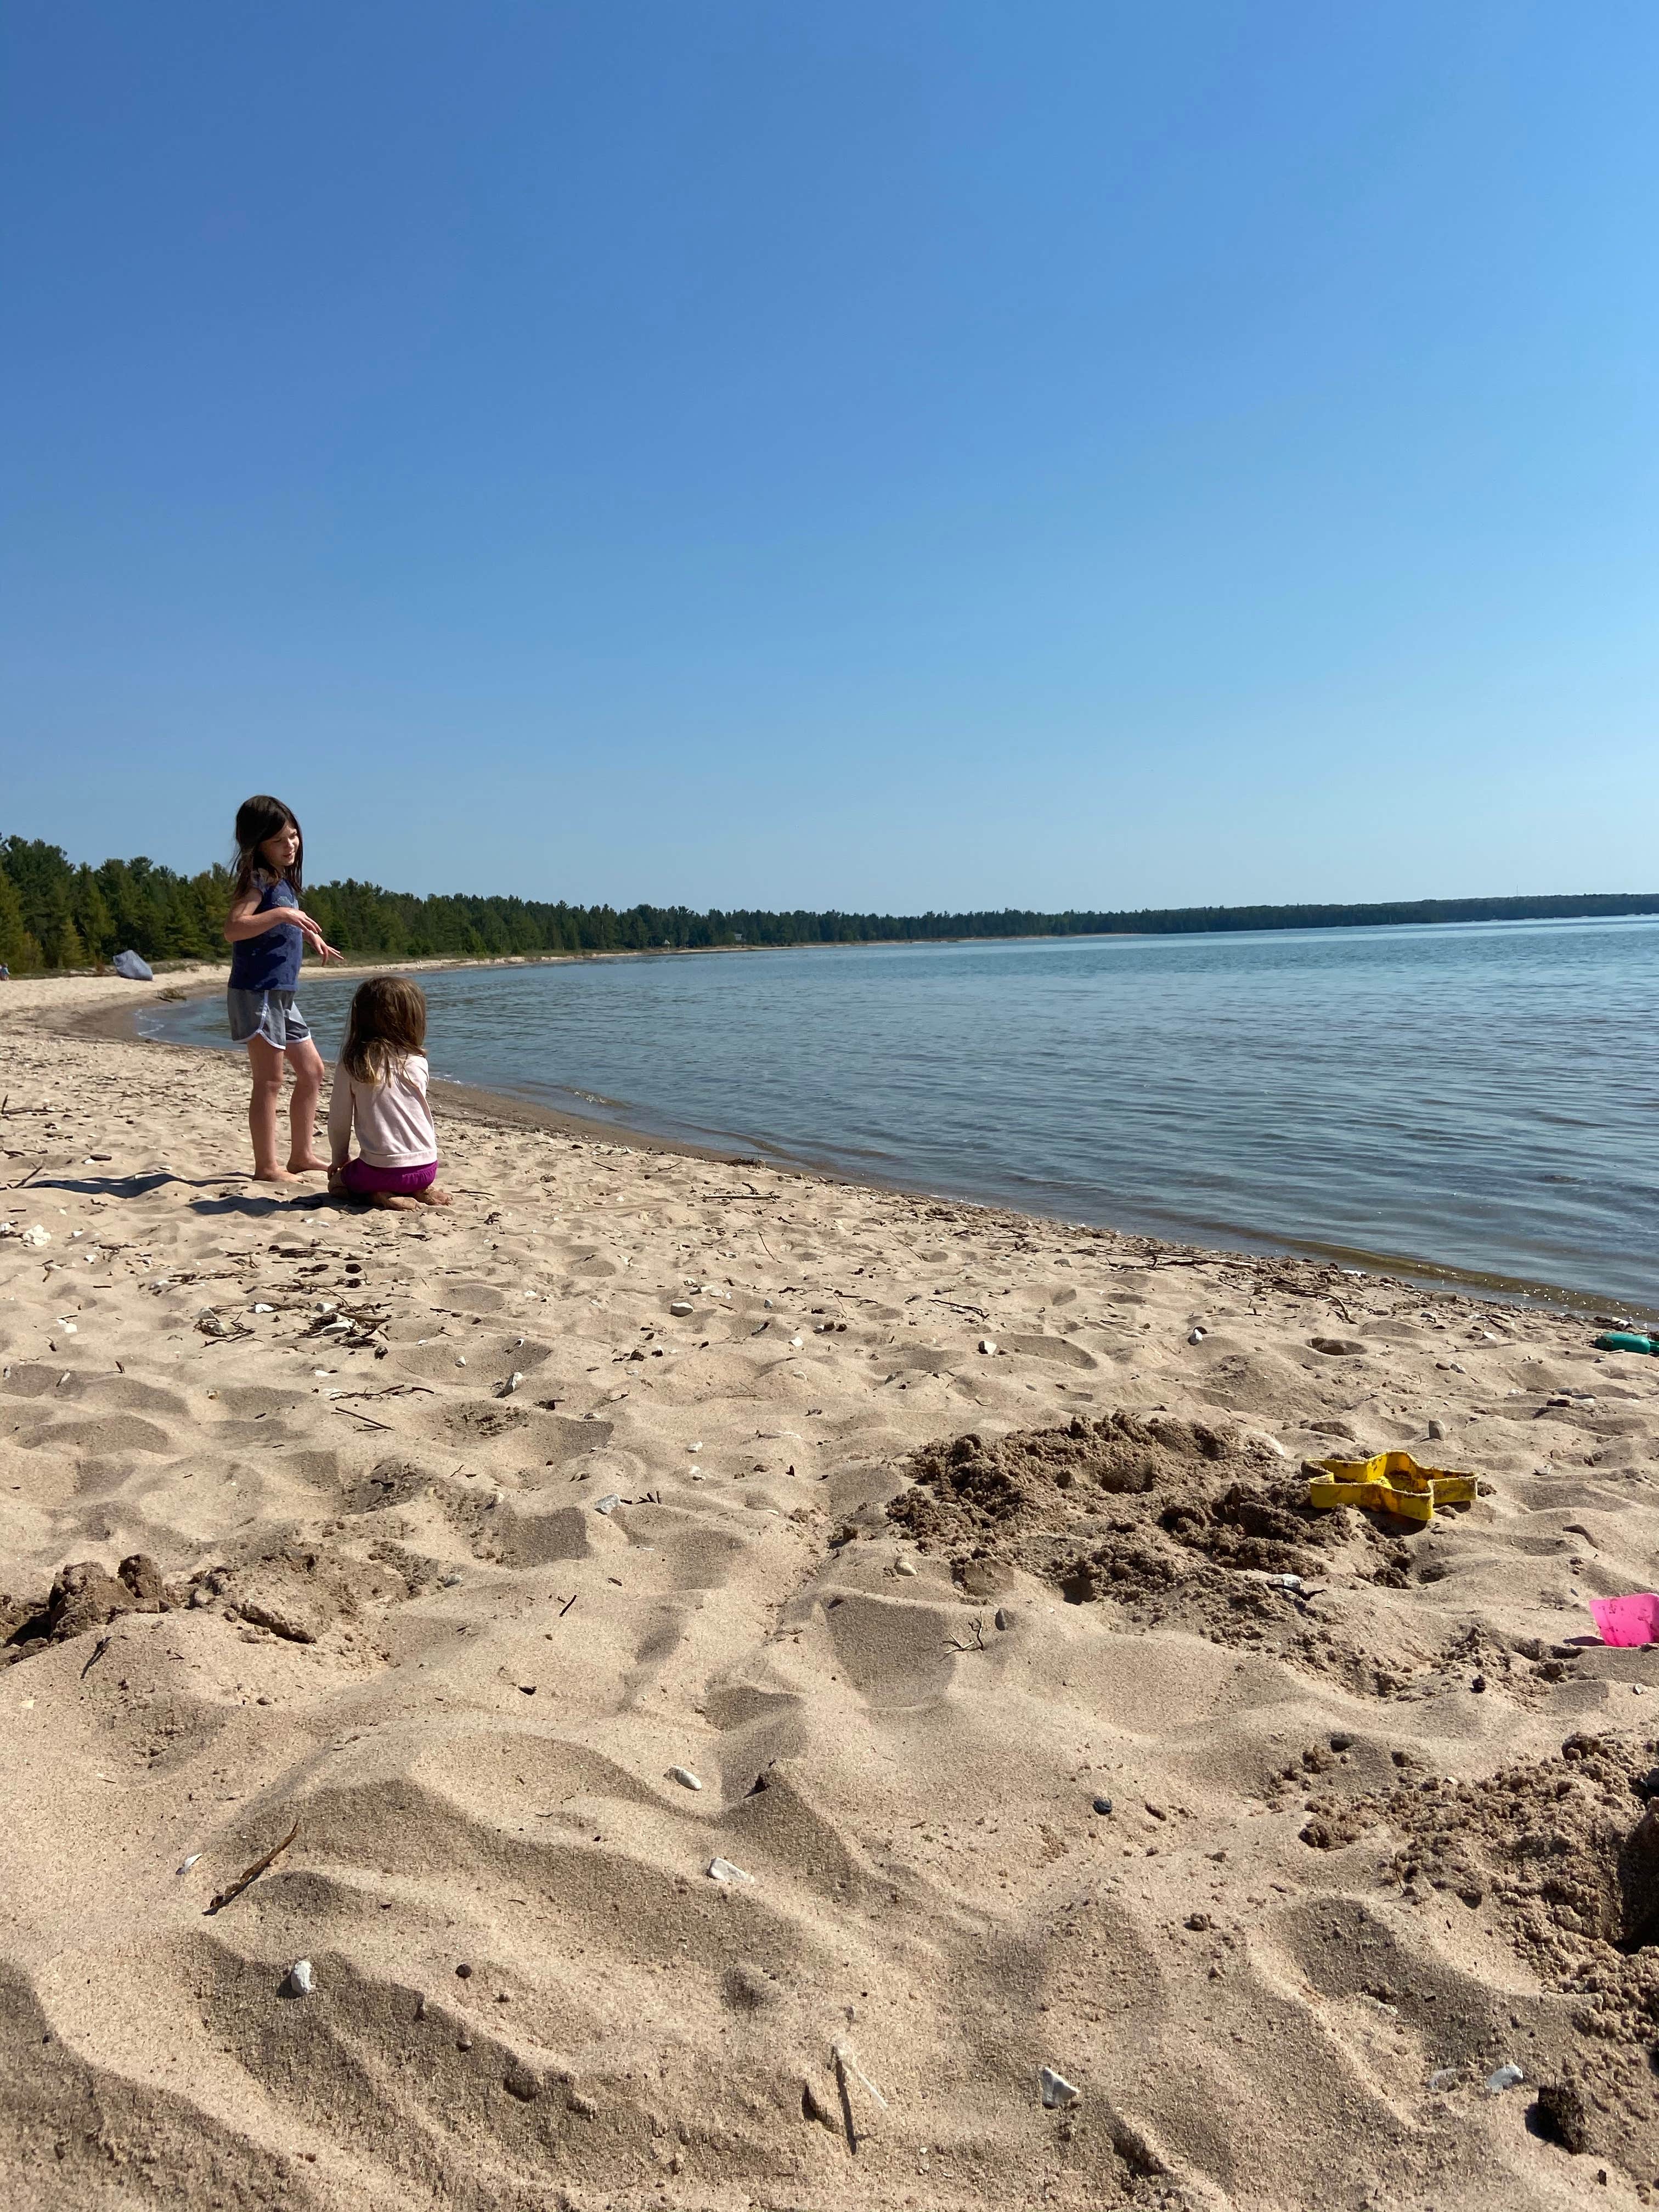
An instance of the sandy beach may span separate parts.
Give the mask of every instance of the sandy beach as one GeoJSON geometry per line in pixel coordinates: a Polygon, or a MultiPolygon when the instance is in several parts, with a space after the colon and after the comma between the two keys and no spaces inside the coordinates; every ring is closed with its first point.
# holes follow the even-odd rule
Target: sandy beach
{"type": "Polygon", "coordinates": [[[1587,1599],[1655,1584],[1659,1361],[1595,1352],[1595,1325],[1294,1260],[1209,1254],[556,1126],[452,1092],[439,1103],[451,1212],[391,1216],[250,1184],[240,1063],[118,1033],[161,987],[79,979],[0,984],[0,2200],[16,2206],[550,2207],[1543,2207],[1644,2202],[1659,2184],[1659,1839],[1644,1826],[1644,1780],[1659,1758],[1659,1653],[1591,1647],[1587,1599]],[[1304,1460],[1389,1449],[1480,1477],[1478,1498],[1419,1528],[1308,1507],[1304,1460]]]}

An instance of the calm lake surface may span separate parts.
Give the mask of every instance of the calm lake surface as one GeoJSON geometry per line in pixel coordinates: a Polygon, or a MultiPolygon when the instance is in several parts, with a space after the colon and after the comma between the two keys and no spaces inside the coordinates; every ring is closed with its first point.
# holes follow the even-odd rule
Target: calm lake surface
{"type": "MultiPolygon", "coordinates": [[[[1300,1251],[1599,1300],[1621,1311],[1659,1304],[1659,921],[1634,921],[1055,940],[663,957],[455,970],[426,975],[434,1073],[629,1127],[838,1168],[868,1179],[1194,1242],[1300,1251]]],[[[307,968],[300,1000],[326,1056],[337,1051],[353,980],[307,968]]],[[[221,1000],[146,1017],[150,1035],[228,1047],[221,1000]]]]}

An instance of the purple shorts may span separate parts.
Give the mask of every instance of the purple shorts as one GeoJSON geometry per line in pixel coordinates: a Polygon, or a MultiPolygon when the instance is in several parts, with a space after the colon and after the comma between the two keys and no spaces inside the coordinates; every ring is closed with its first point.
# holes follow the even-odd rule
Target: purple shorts
{"type": "Polygon", "coordinates": [[[394,1169],[374,1166],[357,1158],[348,1161],[343,1171],[344,1188],[354,1196],[384,1193],[397,1195],[413,1195],[430,1188],[435,1180],[438,1164],[436,1161],[412,1167],[394,1169]]]}

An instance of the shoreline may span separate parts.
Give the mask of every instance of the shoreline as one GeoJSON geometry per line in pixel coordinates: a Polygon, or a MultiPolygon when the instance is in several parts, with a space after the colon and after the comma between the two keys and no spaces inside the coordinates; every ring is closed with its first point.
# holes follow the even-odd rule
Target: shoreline
{"type": "MultiPolygon", "coordinates": [[[[1175,1256],[1199,1254],[1246,1261],[1280,1258],[1334,1269],[1351,1279],[1370,1279],[1495,1306],[1557,1314],[1610,1325],[1659,1323],[1659,1302],[1624,1304],[1599,1292],[1458,1268],[1429,1259],[1334,1245],[1303,1244],[1264,1235],[1255,1242],[1215,1243],[1024,1208],[969,1195],[845,1170],[832,1164],[778,1148],[757,1155],[752,1146],[723,1146],[580,1115],[485,1085],[434,1077],[430,1084],[434,1102],[453,1114],[507,1127],[537,1128],[586,1141],[617,1144],[635,1151],[743,1165],[762,1165],[842,1188],[861,1188],[910,1200],[969,1208],[1006,1220],[1037,1223],[1091,1234],[1101,1230],[1175,1256]]],[[[82,1034],[120,1038],[188,1053],[215,1051],[212,1046],[143,1036],[136,1025],[142,1007],[118,1006],[88,1011],[77,1024],[82,1034]]],[[[405,964],[398,973],[539,964],[542,958],[448,959],[405,964]]],[[[174,988],[185,1000],[209,999],[223,988],[216,973],[174,988]]],[[[656,954],[630,952],[544,956],[547,964],[570,964],[586,958],[639,959],[656,954]]],[[[717,951],[745,948],[694,948],[717,951]]]]}

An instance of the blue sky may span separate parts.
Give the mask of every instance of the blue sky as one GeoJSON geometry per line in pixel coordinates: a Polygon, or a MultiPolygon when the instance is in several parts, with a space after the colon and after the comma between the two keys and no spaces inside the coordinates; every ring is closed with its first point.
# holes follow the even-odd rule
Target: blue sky
{"type": "Polygon", "coordinates": [[[745,0],[124,5],[15,0],[5,27],[0,388],[9,435],[0,526],[0,828],[193,868],[224,849],[239,798],[274,788],[301,814],[313,874],[588,900],[851,907],[1095,906],[1659,887],[1656,588],[1659,16],[1650,6],[1073,0],[745,0]]]}

